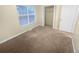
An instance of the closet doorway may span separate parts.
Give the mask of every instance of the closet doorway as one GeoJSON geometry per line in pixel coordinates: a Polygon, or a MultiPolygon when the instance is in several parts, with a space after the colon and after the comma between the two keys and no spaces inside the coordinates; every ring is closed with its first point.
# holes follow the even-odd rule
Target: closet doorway
{"type": "Polygon", "coordinates": [[[54,10],[54,6],[46,6],[45,9],[45,26],[48,26],[53,27],[53,16],[54,10]]]}

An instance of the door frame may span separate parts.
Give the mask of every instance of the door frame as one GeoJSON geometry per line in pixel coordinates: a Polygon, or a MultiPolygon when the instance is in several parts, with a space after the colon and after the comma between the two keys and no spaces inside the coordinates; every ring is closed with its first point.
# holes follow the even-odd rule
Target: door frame
{"type": "MultiPolygon", "coordinates": [[[[43,16],[42,19],[42,26],[45,26],[45,8],[50,6],[51,5],[48,6],[43,6],[42,11],[43,14],[41,15],[43,16]]],[[[55,18],[55,7],[56,9],[55,5],[52,5],[54,7],[53,14],[53,21],[55,18]]],[[[52,29],[54,25],[53,23],[55,22],[52,22],[52,29]]]]}
{"type": "MultiPolygon", "coordinates": [[[[54,6],[45,6],[45,17],[44,15],[45,19],[45,27],[46,25],[46,8],[53,8],[53,12],[52,12],[54,15],[54,6]]],[[[53,28],[53,16],[52,18],[51,22],[52,20],[52,25],[51,25],[53,28]]]]}

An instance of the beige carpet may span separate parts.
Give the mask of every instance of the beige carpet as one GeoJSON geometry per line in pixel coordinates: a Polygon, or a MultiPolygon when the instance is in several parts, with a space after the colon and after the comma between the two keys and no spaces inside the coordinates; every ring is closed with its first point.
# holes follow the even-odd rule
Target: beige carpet
{"type": "Polygon", "coordinates": [[[2,44],[0,44],[0,52],[9,52],[7,53],[11,52],[15,53],[14,52],[16,53],[17,52],[21,53],[19,52],[23,53],[21,52],[29,52],[40,53],[38,52],[43,53],[47,53],[45,52],[50,53],[54,53],[52,52],[57,53],[61,53],[59,52],[64,53],[68,53],[73,52],[72,39],[69,37],[65,35],[61,32],[53,29],[49,27],[42,27],[40,26],[36,28],[21,35],[6,42],[2,44]]]}

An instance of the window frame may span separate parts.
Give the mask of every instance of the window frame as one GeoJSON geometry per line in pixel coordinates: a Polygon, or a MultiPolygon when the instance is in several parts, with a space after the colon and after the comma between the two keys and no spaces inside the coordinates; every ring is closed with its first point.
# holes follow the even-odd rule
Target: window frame
{"type": "MultiPolygon", "coordinates": [[[[19,14],[17,9],[18,16],[18,18],[21,16],[27,16],[28,24],[21,25],[20,23],[20,19],[19,19],[19,23],[21,27],[24,27],[28,25],[33,24],[35,24],[36,16],[36,11],[34,7],[34,6],[32,6],[30,7],[34,8],[34,13],[29,14],[28,11],[28,7],[30,6],[28,6],[22,5],[23,6],[25,6],[27,9],[27,14],[19,14]],[[29,22],[29,17],[30,15],[34,15],[34,21],[32,22],[33,23],[29,22]]],[[[17,6],[21,6],[20,5],[18,5],[15,7],[17,8],[17,6]]]]}

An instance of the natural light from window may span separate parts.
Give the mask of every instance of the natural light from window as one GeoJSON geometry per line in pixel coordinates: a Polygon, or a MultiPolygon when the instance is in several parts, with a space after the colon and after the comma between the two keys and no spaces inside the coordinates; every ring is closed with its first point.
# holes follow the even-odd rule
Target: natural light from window
{"type": "Polygon", "coordinates": [[[16,6],[19,17],[19,22],[21,26],[25,26],[29,24],[33,24],[35,20],[35,11],[33,6],[28,6],[18,5],[16,6]]]}

